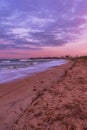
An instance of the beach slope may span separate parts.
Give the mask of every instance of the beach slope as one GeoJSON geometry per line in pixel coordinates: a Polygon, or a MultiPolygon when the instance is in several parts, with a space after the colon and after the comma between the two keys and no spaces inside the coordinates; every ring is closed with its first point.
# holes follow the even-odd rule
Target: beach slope
{"type": "MultiPolygon", "coordinates": [[[[15,106],[15,103],[17,108],[17,103],[20,106],[19,104],[22,103],[21,107],[22,107],[21,111],[22,111],[20,115],[16,108],[15,111],[21,116],[18,116],[11,121],[12,118],[7,115],[9,119],[6,127],[5,123],[7,123],[5,121],[2,127],[6,130],[8,129],[11,130],[86,130],[87,128],[87,60],[85,59],[78,59],[71,62],[67,64],[57,67],[55,67],[45,72],[38,74],[37,75],[30,78],[25,79],[21,81],[15,82],[12,88],[12,89],[16,87],[16,93],[15,90],[6,96],[2,97],[1,102],[3,101],[2,105],[3,107],[11,103],[12,102],[13,104],[13,110],[15,106]],[[5,101],[7,100],[9,96],[13,97],[12,98],[12,101],[10,101],[11,99],[8,100],[9,102],[5,101]],[[23,105],[27,106],[23,110],[23,105]],[[14,97],[15,93],[16,95],[15,99],[14,97]],[[17,100],[13,103],[13,100],[17,100]],[[25,100],[26,101],[25,105],[24,104],[25,100]],[[20,83],[24,83],[23,85],[20,83]],[[17,84],[18,86],[15,85],[17,84]],[[25,99],[23,98],[26,97],[25,99]]],[[[11,87],[9,83],[7,86],[9,89],[9,85],[11,87]]],[[[11,105],[9,109],[11,113],[11,105]]],[[[5,85],[3,88],[6,87],[5,85]]],[[[12,82],[11,85],[13,84],[12,82]]]]}

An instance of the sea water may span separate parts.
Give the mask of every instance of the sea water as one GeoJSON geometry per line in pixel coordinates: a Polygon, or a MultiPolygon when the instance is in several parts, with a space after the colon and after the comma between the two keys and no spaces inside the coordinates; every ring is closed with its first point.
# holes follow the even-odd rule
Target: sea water
{"type": "Polygon", "coordinates": [[[55,66],[59,66],[63,64],[67,63],[67,60],[61,59],[0,59],[0,83],[3,83],[8,82],[12,80],[13,80],[27,76],[31,76],[32,74],[36,74],[36,73],[44,71],[50,68],[55,66]]]}

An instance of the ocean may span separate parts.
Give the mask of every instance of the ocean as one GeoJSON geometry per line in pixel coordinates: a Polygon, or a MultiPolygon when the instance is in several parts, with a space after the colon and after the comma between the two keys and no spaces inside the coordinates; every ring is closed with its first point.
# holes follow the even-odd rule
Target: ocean
{"type": "Polygon", "coordinates": [[[46,70],[50,68],[55,66],[59,66],[68,62],[67,60],[61,59],[0,59],[0,83],[3,83],[11,81],[17,79],[22,78],[26,76],[30,76],[39,72],[45,71],[46,70]]]}

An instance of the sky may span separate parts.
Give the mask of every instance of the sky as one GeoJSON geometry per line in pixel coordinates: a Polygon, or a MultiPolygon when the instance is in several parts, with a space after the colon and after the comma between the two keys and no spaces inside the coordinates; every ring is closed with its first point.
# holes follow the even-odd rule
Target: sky
{"type": "Polygon", "coordinates": [[[0,58],[19,58],[38,57],[59,56],[71,55],[72,56],[78,56],[87,55],[87,0],[0,0],[0,58]]]}

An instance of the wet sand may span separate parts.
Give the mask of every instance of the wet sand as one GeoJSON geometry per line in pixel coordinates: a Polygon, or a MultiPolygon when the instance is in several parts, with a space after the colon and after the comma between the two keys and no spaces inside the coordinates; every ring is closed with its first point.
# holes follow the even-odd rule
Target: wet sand
{"type": "Polygon", "coordinates": [[[75,60],[77,61],[70,62],[67,64],[52,68],[50,70],[43,72],[31,77],[19,80],[15,82],[0,85],[0,130],[87,130],[87,60],[75,60]]]}

